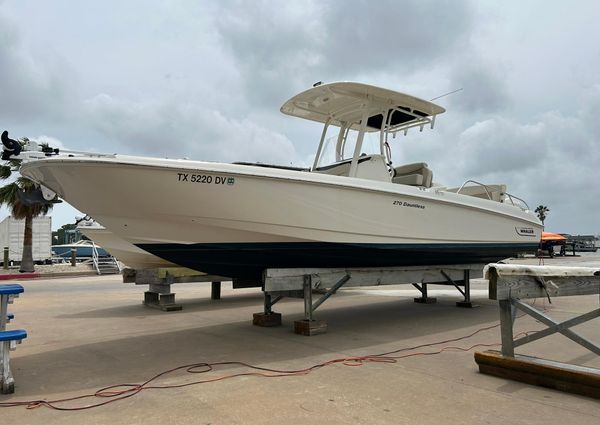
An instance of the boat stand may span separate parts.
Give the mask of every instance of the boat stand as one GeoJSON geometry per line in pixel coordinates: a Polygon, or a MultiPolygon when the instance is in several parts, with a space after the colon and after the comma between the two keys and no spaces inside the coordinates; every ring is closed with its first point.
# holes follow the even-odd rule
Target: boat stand
{"type": "Polygon", "coordinates": [[[269,327],[281,325],[281,314],[273,311],[273,306],[284,297],[304,299],[304,319],[295,321],[294,328],[296,333],[309,336],[327,332],[327,322],[315,319],[315,311],[328,299],[344,286],[372,286],[411,283],[421,292],[422,296],[415,298],[415,302],[426,303],[436,302],[435,298],[427,297],[427,285],[450,285],[456,287],[464,299],[456,303],[459,307],[472,307],[470,295],[470,279],[472,275],[482,277],[483,264],[465,264],[431,267],[423,266],[383,268],[311,269],[267,269],[263,275],[264,311],[253,315],[253,325],[269,327]],[[321,296],[314,302],[313,297],[317,292],[321,296]]]}
{"type": "Polygon", "coordinates": [[[596,309],[561,322],[557,321],[538,309],[521,301],[524,299],[547,298],[551,301],[555,297],[582,295],[597,295],[600,284],[600,269],[584,267],[534,266],[490,264],[486,270],[486,274],[489,279],[489,298],[499,302],[500,330],[502,346],[501,352],[495,351],[477,352],[474,356],[480,372],[486,374],[592,397],[600,398],[600,370],[536,357],[515,354],[515,348],[553,334],[559,333],[595,354],[600,356],[600,345],[575,332],[571,328],[600,316],[600,308],[596,309]],[[530,333],[515,340],[513,330],[517,309],[546,325],[546,329],[530,333]]]}
{"type": "Polygon", "coordinates": [[[320,306],[339,289],[350,280],[351,276],[347,274],[343,277],[330,288],[323,293],[323,294],[317,301],[313,303],[312,298],[313,292],[312,279],[312,275],[304,275],[303,284],[304,314],[305,318],[294,322],[294,331],[298,334],[307,336],[316,335],[321,333],[325,333],[327,329],[327,325],[326,321],[314,319],[314,313],[319,306],[320,306]]]}
{"type": "MultiPolygon", "coordinates": [[[[447,280],[444,282],[437,282],[436,285],[446,285],[453,286],[461,293],[465,300],[455,302],[457,307],[469,308],[478,307],[471,302],[470,291],[470,269],[464,269],[463,280],[453,280],[444,270],[440,270],[440,274],[447,280]]],[[[427,304],[436,303],[437,299],[434,297],[428,297],[427,283],[418,284],[413,282],[413,286],[421,292],[421,297],[414,298],[414,302],[427,304]]]]}
{"type": "Polygon", "coordinates": [[[272,310],[273,305],[283,298],[283,296],[279,296],[273,297],[268,293],[264,292],[264,311],[260,313],[254,313],[253,318],[253,324],[257,326],[265,327],[269,327],[280,326],[282,322],[282,314],[274,312],[272,310]]]}
{"type": "Polygon", "coordinates": [[[164,268],[142,269],[135,270],[131,269],[126,269],[123,274],[124,283],[133,282],[137,285],[148,285],[149,289],[144,294],[143,304],[149,307],[155,308],[165,311],[180,311],[183,307],[175,302],[175,294],[171,289],[171,285],[178,283],[201,282],[212,282],[211,291],[211,299],[216,300],[220,299],[221,295],[221,282],[230,279],[220,276],[209,275],[185,268],[171,267],[164,268]]]}

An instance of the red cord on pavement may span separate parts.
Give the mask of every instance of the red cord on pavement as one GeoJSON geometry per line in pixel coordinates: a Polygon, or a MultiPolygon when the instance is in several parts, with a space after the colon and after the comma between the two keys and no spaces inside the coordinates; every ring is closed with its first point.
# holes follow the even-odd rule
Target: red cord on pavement
{"type": "MultiPolygon", "coordinates": [[[[498,323],[493,325],[481,328],[467,335],[435,342],[422,344],[377,354],[337,358],[310,366],[306,368],[289,370],[268,368],[252,365],[241,361],[203,362],[179,366],[162,372],[141,383],[135,384],[124,383],[102,388],[93,393],[67,398],[51,400],[29,400],[5,402],[0,402],[0,407],[25,407],[29,409],[34,409],[42,406],[61,411],[79,411],[98,407],[119,401],[136,395],[145,390],[155,390],[179,388],[221,381],[238,377],[249,376],[268,378],[277,378],[295,376],[303,376],[325,367],[338,364],[351,367],[361,366],[367,363],[379,363],[394,364],[400,359],[411,357],[436,355],[446,351],[461,351],[465,352],[478,348],[499,346],[499,343],[475,344],[468,347],[461,347],[448,345],[433,351],[411,352],[420,349],[462,341],[470,338],[482,332],[498,327],[498,323]],[[220,366],[238,366],[247,368],[249,371],[225,375],[178,384],[165,384],[161,385],[154,383],[159,379],[179,371],[184,371],[190,374],[205,374],[213,371],[220,366]],[[64,406],[66,404],[87,399],[104,400],[82,405],[70,406],[64,406]]],[[[516,334],[514,338],[534,332],[528,331],[516,334]]]]}

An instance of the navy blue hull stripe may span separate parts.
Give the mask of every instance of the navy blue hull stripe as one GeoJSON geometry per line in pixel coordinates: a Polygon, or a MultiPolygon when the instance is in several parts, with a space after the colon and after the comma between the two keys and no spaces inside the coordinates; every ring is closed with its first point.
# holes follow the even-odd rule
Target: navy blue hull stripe
{"type": "Polygon", "coordinates": [[[259,279],[264,269],[271,268],[326,267],[380,267],[409,266],[493,262],[525,252],[533,252],[539,247],[537,243],[529,242],[518,244],[366,244],[324,243],[224,243],[202,244],[137,244],[138,247],[173,263],[207,273],[230,277],[250,279],[259,279]]]}

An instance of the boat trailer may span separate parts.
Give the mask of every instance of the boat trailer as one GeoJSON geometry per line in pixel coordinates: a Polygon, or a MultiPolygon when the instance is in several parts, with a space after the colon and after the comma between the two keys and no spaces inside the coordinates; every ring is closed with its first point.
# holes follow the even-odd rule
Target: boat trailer
{"type": "Polygon", "coordinates": [[[253,325],[268,327],[281,325],[281,314],[273,311],[273,306],[285,297],[300,298],[304,300],[304,319],[294,322],[295,333],[308,336],[326,332],[327,326],[325,321],[315,319],[315,311],[328,299],[343,287],[377,286],[410,283],[421,292],[421,296],[414,299],[415,302],[428,304],[437,302],[435,298],[428,296],[428,285],[441,285],[454,286],[462,296],[462,300],[455,303],[459,307],[473,308],[470,295],[470,278],[482,278],[485,264],[461,264],[457,265],[421,266],[378,268],[334,268],[266,269],[263,275],[264,311],[253,315],[253,325]],[[314,293],[320,294],[319,298],[313,301],[314,293]]]}

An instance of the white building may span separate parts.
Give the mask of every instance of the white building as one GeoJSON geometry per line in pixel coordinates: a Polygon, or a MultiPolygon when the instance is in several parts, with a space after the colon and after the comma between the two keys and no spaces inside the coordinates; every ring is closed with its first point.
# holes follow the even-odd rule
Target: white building
{"type": "MultiPolygon", "coordinates": [[[[9,216],[0,222],[0,250],[4,251],[4,247],[9,247],[9,261],[21,262],[24,236],[25,220],[18,220],[9,216]]],[[[43,261],[51,258],[51,242],[52,238],[51,225],[51,217],[47,216],[33,218],[32,247],[34,261],[43,261]]],[[[3,254],[0,254],[0,262],[3,262],[3,254]]]]}

